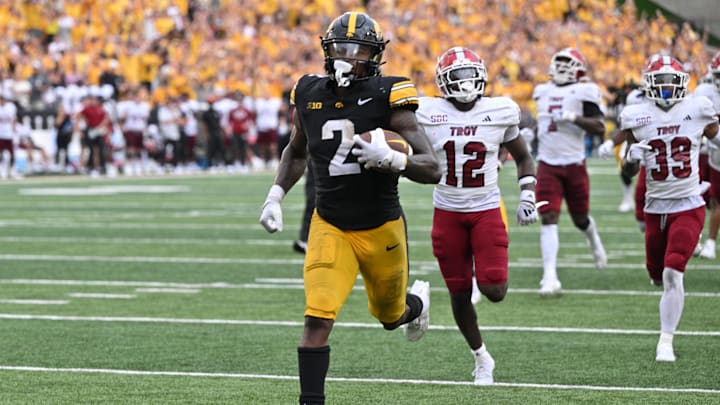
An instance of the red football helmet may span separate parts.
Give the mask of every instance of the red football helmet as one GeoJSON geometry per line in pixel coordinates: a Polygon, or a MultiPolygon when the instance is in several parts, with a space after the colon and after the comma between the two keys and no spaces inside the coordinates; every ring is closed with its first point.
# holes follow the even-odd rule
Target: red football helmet
{"type": "Polygon", "coordinates": [[[578,82],[586,73],[586,63],[585,59],[579,51],[573,48],[565,48],[553,55],[548,73],[554,83],[561,85],[578,82]]]}
{"type": "Polygon", "coordinates": [[[644,75],[646,72],[649,66],[653,64],[655,62],[663,57],[663,55],[659,53],[655,53],[648,57],[645,62],[641,71],[640,84],[639,86],[641,90],[645,93],[647,93],[647,89],[645,87],[644,79],[644,75]]]}
{"type": "Polygon", "coordinates": [[[442,95],[446,98],[453,98],[462,103],[471,103],[484,94],[485,86],[487,78],[487,70],[482,60],[475,52],[463,47],[453,47],[441,55],[438,59],[436,70],[436,83],[439,88],[442,95]]]}
{"type": "Polygon", "coordinates": [[[712,82],[716,87],[719,92],[720,90],[720,51],[712,59],[710,65],[710,73],[712,82]]]}
{"type": "Polygon", "coordinates": [[[669,107],[686,97],[688,89],[689,75],[684,69],[682,63],[676,59],[669,56],[664,56],[651,62],[645,69],[643,76],[643,85],[646,91],[646,98],[653,100],[659,105],[669,107]]]}

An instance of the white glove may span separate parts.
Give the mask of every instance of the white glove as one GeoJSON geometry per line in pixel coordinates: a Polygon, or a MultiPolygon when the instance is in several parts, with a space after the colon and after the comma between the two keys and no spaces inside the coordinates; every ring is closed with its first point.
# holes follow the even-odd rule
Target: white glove
{"type": "Polygon", "coordinates": [[[273,233],[277,231],[282,231],[283,225],[282,210],[280,204],[285,195],[285,191],[280,186],[275,184],[271,188],[262,209],[262,212],[260,218],[260,222],[265,229],[270,233],[273,233]]]}
{"type": "Polygon", "coordinates": [[[366,142],[356,134],[353,139],[357,147],[352,149],[352,153],[357,156],[359,163],[363,164],[366,169],[376,168],[396,172],[401,172],[406,168],[407,162],[407,155],[391,149],[387,143],[382,128],[377,128],[371,132],[371,142],[366,142]]]}
{"type": "Polygon", "coordinates": [[[626,159],[629,161],[638,162],[642,161],[644,158],[644,152],[653,148],[643,141],[639,143],[634,143],[629,147],[626,159]]]}
{"type": "Polygon", "coordinates": [[[538,214],[536,209],[535,198],[535,192],[530,190],[521,190],[520,196],[520,200],[519,205],[517,211],[517,220],[518,224],[523,225],[528,225],[534,223],[538,220],[538,214]]]}
{"type": "Polygon", "coordinates": [[[557,122],[567,121],[568,122],[574,122],[577,118],[577,114],[571,111],[563,110],[555,110],[553,111],[552,112],[553,120],[557,122]]]}
{"type": "Polygon", "coordinates": [[[614,154],[614,148],[615,146],[613,140],[609,139],[604,142],[598,148],[598,156],[603,159],[607,159],[612,157],[614,154]]]}
{"type": "Polygon", "coordinates": [[[710,188],[711,187],[711,183],[707,181],[701,181],[699,185],[699,194],[702,195],[706,193],[710,188]]]}
{"type": "Polygon", "coordinates": [[[535,131],[530,128],[525,127],[520,130],[519,133],[522,138],[526,143],[529,147],[534,139],[535,137],[535,131]]]}

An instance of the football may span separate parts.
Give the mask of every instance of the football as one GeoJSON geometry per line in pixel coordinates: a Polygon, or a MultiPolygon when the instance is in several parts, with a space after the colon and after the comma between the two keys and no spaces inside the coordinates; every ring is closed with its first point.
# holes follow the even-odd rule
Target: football
{"type": "MultiPolygon", "coordinates": [[[[412,155],[412,148],[408,142],[398,133],[394,131],[386,129],[383,129],[385,139],[389,147],[394,150],[408,155],[412,155]]],[[[360,134],[360,138],[367,142],[371,142],[371,131],[367,131],[360,134]]]]}

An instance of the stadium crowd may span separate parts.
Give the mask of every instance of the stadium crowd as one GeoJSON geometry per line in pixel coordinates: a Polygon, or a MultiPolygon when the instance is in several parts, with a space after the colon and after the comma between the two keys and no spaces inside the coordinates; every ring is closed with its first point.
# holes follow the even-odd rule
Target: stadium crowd
{"type": "MultiPolygon", "coordinates": [[[[256,0],[233,1],[223,0],[98,0],[39,0],[5,2],[0,7],[0,70],[3,96],[14,101],[20,111],[47,110],[55,112],[60,104],[74,116],[82,109],[80,99],[91,94],[121,105],[144,87],[144,101],[152,107],[145,132],[150,144],[157,127],[157,109],[169,102],[189,102],[199,123],[200,147],[190,152],[207,154],[206,128],[199,116],[209,97],[231,101],[216,104],[221,112],[222,146],[233,150],[228,118],[235,105],[232,99],[244,94],[242,104],[256,115],[256,100],[265,99],[278,117],[267,122],[283,144],[288,93],[302,73],[317,72],[324,56],[318,50],[318,32],[323,32],[332,17],[346,10],[365,10],[376,18],[390,42],[384,57],[389,63],[383,73],[411,77],[423,95],[436,95],[434,69],[437,55],[450,44],[468,44],[478,50],[494,78],[487,93],[512,97],[526,111],[532,111],[531,94],[536,83],[547,80],[547,61],[556,50],[570,45],[581,50],[588,61],[589,75],[601,87],[606,105],[615,105],[629,83],[638,82],[638,67],[653,53],[671,54],[683,61],[692,78],[691,90],[704,74],[711,55],[706,40],[688,24],[676,25],[661,15],[639,15],[633,1],[594,0],[418,1],[400,0],[310,0],[291,2],[256,0]]],[[[245,167],[242,152],[222,157],[223,164],[245,167]]],[[[246,136],[255,155],[263,154],[253,146],[258,130],[250,127],[246,136]]],[[[272,166],[278,152],[273,148],[259,167],[272,166]]],[[[121,131],[122,117],[111,115],[121,131]]],[[[111,134],[109,130],[107,144],[112,145],[111,134]]]]}

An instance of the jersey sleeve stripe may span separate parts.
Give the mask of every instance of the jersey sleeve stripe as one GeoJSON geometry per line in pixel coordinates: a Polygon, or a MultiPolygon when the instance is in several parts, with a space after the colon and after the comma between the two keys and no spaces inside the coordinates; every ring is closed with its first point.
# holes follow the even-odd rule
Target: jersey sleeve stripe
{"type": "Polygon", "coordinates": [[[401,81],[393,84],[390,91],[389,102],[392,107],[410,104],[419,105],[419,99],[417,90],[414,84],[409,80],[407,81],[401,81]]]}

